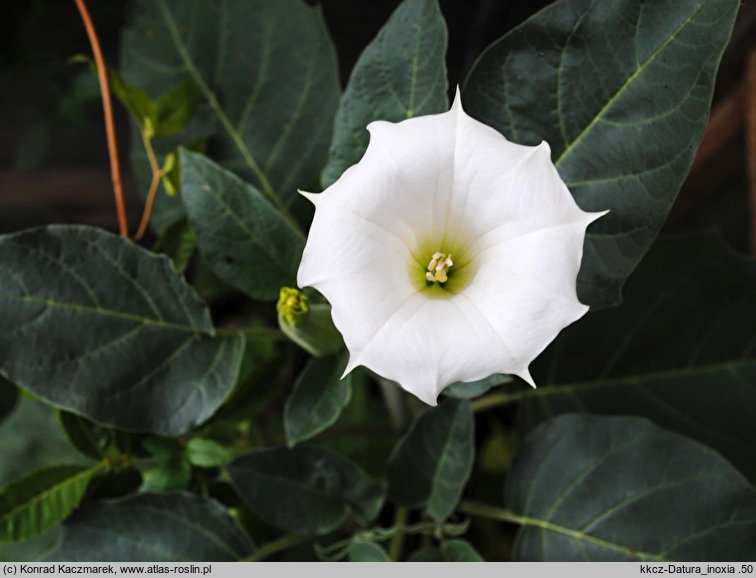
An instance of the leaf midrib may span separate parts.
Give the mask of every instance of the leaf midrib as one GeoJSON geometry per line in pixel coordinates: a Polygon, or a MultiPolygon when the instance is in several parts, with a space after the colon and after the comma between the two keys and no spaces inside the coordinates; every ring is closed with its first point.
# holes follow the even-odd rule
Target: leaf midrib
{"type": "Polygon", "coordinates": [[[185,332],[196,334],[212,335],[212,330],[178,324],[130,313],[115,310],[89,306],[75,303],[70,303],[26,295],[24,296],[0,292],[0,300],[16,301],[16,302],[40,304],[50,308],[65,309],[96,315],[139,323],[145,326],[152,326],[167,330],[185,332]]]}
{"type": "Polygon", "coordinates": [[[565,148],[556,160],[554,165],[558,168],[569,156],[572,151],[603,117],[604,113],[608,110],[622,97],[626,90],[630,87],[637,77],[641,75],[690,23],[703,9],[707,5],[707,0],[703,0],[696,10],[689,15],[678,27],[646,60],[636,67],[636,69],[609,99],[603,107],[596,113],[588,124],[584,128],[565,148]]]}

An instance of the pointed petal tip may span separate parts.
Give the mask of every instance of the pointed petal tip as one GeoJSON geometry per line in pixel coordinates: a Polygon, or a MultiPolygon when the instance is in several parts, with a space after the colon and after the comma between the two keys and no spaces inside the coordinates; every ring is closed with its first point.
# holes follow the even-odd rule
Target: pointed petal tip
{"type": "Polygon", "coordinates": [[[607,210],[596,212],[591,212],[587,213],[588,221],[589,224],[595,221],[611,212],[611,210],[607,209],[607,210]]]}
{"type": "Polygon", "coordinates": [[[320,194],[318,193],[313,193],[302,190],[297,188],[297,192],[311,202],[312,204],[317,206],[317,202],[319,199],[320,194]]]}
{"type": "Polygon", "coordinates": [[[538,388],[537,387],[530,373],[528,368],[526,368],[514,374],[519,377],[525,381],[529,385],[534,389],[538,388]]]}
{"type": "Polygon", "coordinates": [[[350,355],[349,360],[343,373],[339,379],[343,379],[357,367],[360,365],[359,360],[356,355],[350,355]]]}
{"type": "Polygon", "coordinates": [[[456,86],[454,99],[450,110],[464,112],[462,105],[461,96],[461,92],[458,83],[456,86]]]}

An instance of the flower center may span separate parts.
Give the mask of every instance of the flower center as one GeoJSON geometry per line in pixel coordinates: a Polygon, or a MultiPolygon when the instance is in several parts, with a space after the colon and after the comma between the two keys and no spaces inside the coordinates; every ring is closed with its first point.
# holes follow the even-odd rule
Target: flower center
{"type": "Polygon", "coordinates": [[[431,283],[435,283],[444,284],[448,279],[448,274],[454,263],[453,264],[451,253],[448,254],[439,252],[435,252],[427,268],[427,271],[425,275],[427,281],[431,283]]]}

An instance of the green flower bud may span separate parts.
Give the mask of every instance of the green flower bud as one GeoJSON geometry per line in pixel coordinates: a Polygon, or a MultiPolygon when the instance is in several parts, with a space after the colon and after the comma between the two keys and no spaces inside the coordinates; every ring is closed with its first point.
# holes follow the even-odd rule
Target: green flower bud
{"type": "Polygon", "coordinates": [[[326,304],[310,304],[307,296],[295,288],[282,287],[280,291],[279,301],[277,305],[279,326],[284,334],[301,347],[313,355],[321,356],[336,352],[343,347],[343,340],[340,334],[333,324],[331,316],[331,307],[326,304]]]}

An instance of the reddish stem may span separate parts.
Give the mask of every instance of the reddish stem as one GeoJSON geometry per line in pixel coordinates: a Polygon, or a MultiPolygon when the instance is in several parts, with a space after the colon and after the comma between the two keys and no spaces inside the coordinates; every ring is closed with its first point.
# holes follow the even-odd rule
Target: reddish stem
{"type": "Polygon", "coordinates": [[[102,98],[112,181],[116,205],[120,233],[122,237],[128,238],[128,227],[122,187],[122,183],[111,101],[110,91],[106,68],[99,41],[88,10],[84,0],[75,0],[90,42],[96,64],[98,77],[102,98]]]}

